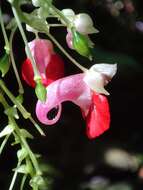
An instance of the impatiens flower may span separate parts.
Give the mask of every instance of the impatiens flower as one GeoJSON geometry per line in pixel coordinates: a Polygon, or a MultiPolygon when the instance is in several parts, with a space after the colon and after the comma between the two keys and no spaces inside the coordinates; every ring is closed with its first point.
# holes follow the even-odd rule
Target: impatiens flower
{"type": "MultiPolygon", "coordinates": [[[[77,105],[81,108],[82,114],[86,121],[87,130],[87,134],[89,138],[94,138],[100,135],[109,128],[110,122],[110,115],[108,102],[106,97],[103,95],[92,90],[88,84],[84,81],[86,77],[87,73],[82,73],[84,74],[78,74],[63,78],[56,81],[50,84],[47,88],[47,98],[45,104],[38,100],[36,107],[36,113],[37,117],[42,123],[47,125],[51,125],[55,123],[59,120],[61,113],[62,108],[61,103],[65,101],[71,101],[77,105]],[[49,119],[47,116],[48,114],[53,108],[57,108],[58,110],[56,115],[54,119],[49,119]]],[[[107,69],[109,65],[104,67],[105,64],[99,64],[97,67],[97,72],[104,74],[106,76],[111,79],[114,74],[113,73],[110,69],[107,69]]],[[[105,76],[105,79],[104,84],[107,84],[107,79],[105,76]]],[[[95,81],[96,79],[96,74],[95,76],[95,81]]]]}
{"type": "MultiPolygon", "coordinates": [[[[67,30],[68,32],[66,36],[66,41],[69,48],[72,49],[76,50],[80,55],[87,57],[90,59],[92,59],[92,54],[91,56],[90,48],[93,48],[93,44],[90,39],[88,35],[91,34],[99,32],[97,31],[99,30],[95,29],[93,22],[91,18],[88,14],[84,13],[81,13],[76,15],[72,9],[63,9],[61,12],[66,18],[69,22],[67,30]]],[[[65,24],[63,20],[61,21],[65,24]]]]}
{"type": "Polygon", "coordinates": [[[80,13],[76,15],[72,9],[64,9],[63,8],[62,13],[70,22],[70,27],[75,29],[77,31],[81,33],[82,34],[86,35],[96,33],[99,31],[96,29],[95,28],[93,22],[91,18],[88,14],[84,13],[80,13]]]}
{"type": "MultiPolygon", "coordinates": [[[[49,40],[37,39],[29,43],[29,46],[34,59],[36,63],[36,65],[42,79],[42,83],[45,87],[46,86],[55,80],[56,80],[64,76],[64,64],[62,60],[59,55],[54,52],[52,43],[49,40]]],[[[29,58],[27,58],[24,62],[22,66],[22,76],[23,78],[30,86],[35,87],[34,74],[33,68],[31,62],[29,58]]]]}

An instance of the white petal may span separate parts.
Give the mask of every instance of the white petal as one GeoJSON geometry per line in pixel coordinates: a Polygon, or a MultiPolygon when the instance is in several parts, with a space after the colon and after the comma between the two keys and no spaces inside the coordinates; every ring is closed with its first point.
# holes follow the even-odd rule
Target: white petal
{"type": "Polygon", "coordinates": [[[97,64],[93,65],[90,69],[91,71],[95,71],[100,73],[103,74],[111,79],[116,73],[117,71],[117,64],[109,64],[103,63],[101,64],[97,64]]]}
{"type": "Polygon", "coordinates": [[[74,26],[78,32],[85,34],[88,34],[97,33],[97,30],[94,28],[92,19],[91,18],[88,14],[84,13],[79,13],[81,14],[77,14],[74,19],[74,26]]]}
{"type": "Polygon", "coordinates": [[[83,79],[86,84],[94,91],[98,93],[105,94],[105,95],[109,95],[109,94],[104,88],[105,80],[104,82],[104,78],[101,73],[94,71],[90,71],[90,70],[86,72],[85,75],[84,79],[83,79]]]}
{"type": "Polygon", "coordinates": [[[96,64],[91,67],[85,74],[85,75],[84,79],[83,79],[88,86],[93,90],[98,93],[105,94],[105,95],[109,95],[109,94],[104,88],[105,85],[108,84],[108,83],[115,74],[116,74],[117,70],[117,64],[106,64],[102,63],[104,64],[96,64]]]}

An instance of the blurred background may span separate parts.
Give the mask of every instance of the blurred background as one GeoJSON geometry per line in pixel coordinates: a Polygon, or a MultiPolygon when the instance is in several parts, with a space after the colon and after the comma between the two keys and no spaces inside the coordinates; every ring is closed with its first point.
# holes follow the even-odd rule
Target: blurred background
{"type": "MultiPolygon", "coordinates": [[[[143,190],[143,83],[143,0],[61,0],[54,0],[55,4],[59,9],[72,8],[76,13],[83,12],[90,14],[94,22],[95,26],[100,32],[90,36],[95,45],[94,52],[94,60],[92,63],[71,50],[68,49],[65,41],[66,31],[62,27],[51,32],[73,57],[83,65],[88,68],[93,64],[98,63],[118,63],[118,72],[111,82],[107,87],[110,94],[108,98],[110,104],[111,120],[111,127],[105,134],[93,140],[89,140],[86,135],[86,127],[79,108],[70,102],[63,103],[63,111],[59,122],[54,126],[42,126],[46,134],[44,138],[39,136],[31,124],[27,121],[21,120],[18,124],[30,130],[35,136],[34,140],[29,142],[33,150],[42,156],[40,160],[45,176],[48,180],[48,185],[47,189],[56,190],[143,190]]],[[[7,190],[12,176],[12,170],[16,165],[16,157],[15,153],[17,146],[11,147],[10,141],[8,145],[0,158],[0,189],[7,190]]],[[[17,65],[21,74],[21,64],[25,58],[24,45],[18,30],[17,31],[14,40],[13,48],[17,65]]],[[[24,89],[25,87],[24,101],[25,107],[35,116],[35,106],[36,100],[33,89],[27,86],[23,80],[24,89]]],[[[55,47],[55,50],[63,57],[65,64],[66,75],[68,75],[81,72],[55,47]]],[[[12,92],[16,95],[18,89],[12,69],[5,78],[7,85],[12,92]]],[[[9,4],[5,0],[1,0],[1,6],[6,24],[12,15],[9,4]]],[[[3,113],[2,107],[0,107],[0,122],[1,128],[6,125],[7,121],[3,113]]],[[[4,41],[0,30],[0,55],[2,57],[4,41]]],[[[33,8],[29,6],[24,6],[23,10],[30,12],[33,8]]],[[[27,37],[30,42],[34,37],[31,33],[27,33],[27,37]]],[[[18,186],[14,189],[18,190],[18,186]]],[[[41,37],[45,37],[43,34],[41,37]]]]}

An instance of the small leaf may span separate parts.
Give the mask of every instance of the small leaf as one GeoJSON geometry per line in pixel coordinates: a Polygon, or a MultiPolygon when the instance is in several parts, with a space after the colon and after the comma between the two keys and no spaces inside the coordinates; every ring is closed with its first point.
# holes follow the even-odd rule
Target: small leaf
{"type": "Polygon", "coordinates": [[[37,175],[33,177],[30,181],[30,185],[31,187],[35,187],[36,186],[37,187],[46,185],[45,184],[45,182],[43,178],[41,177],[43,176],[37,175]]]}
{"type": "Polygon", "coordinates": [[[15,119],[19,119],[19,116],[17,110],[15,106],[14,106],[12,107],[11,107],[5,110],[4,112],[6,115],[14,117],[15,119]]]}
{"type": "Polygon", "coordinates": [[[17,155],[19,162],[23,161],[27,156],[28,154],[26,149],[24,148],[21,149],[17,151],[17,155]]]}
{"type": "Polygon", "coordinates": [[[2,77],[4,77],[9,70],[10,66],[10,63],[9,56],[10,55],[6,54],[0,59],[0,70],[2,74],[2,77]]]}
{"type": "Polygon", "coordinates": [[[11,134],[14,130],[14,126],[9,124],[9,125],[6,126],[0,133],[0,138],[7,135],[11,134]]]}
{"type": "Polygon", "coordinates": [[[24,138],[28,138],[33,139],[34,138],[28,131],[24,129],[20,129],[21,134],[24,138]]]}

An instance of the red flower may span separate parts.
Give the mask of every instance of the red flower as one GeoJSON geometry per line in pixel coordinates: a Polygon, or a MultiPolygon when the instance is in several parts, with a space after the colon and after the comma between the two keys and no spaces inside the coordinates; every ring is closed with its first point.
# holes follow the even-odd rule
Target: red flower
{"type": "MultiPolygon", "coordinates": [[[[37,39],[29,43],[29,46],[32,54],[35,60],[37,68],[40,74],[42,81],[43,85],[47,86],[48,85],[55,80],[56,80],[64,76],[64,64],[61,58],[58,54],[54,53],[52,44],[49,40],[37,39]]],[[[23,62],[22,67],[22,75],[23,79],[27,82],[27,84],[34,88],[36,83],[35,84],[34,77],[34,73],[33,68],[31,62],[29,58],[28,58],[23,62]]]]}

